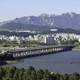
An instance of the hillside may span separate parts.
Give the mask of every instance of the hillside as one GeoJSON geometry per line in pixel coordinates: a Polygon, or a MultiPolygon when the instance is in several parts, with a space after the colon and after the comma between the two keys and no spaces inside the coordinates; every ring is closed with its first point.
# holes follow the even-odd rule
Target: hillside
{"type": "Polygon", "coordinates": [[[14,19],[14,20],[1,23],[0,24],[0,30],[33,30],[40,31],[49,30],[49,29],[57,27],[58,28],[65,28],[63,29],[69,28],[73,29],[80,30],[80,14],[72,13],[66,13],[64,14],[58,15],[54,15],[42,14],[39,16],[29,16],[25,17],[27,16],[23,17],[14,19]]]}

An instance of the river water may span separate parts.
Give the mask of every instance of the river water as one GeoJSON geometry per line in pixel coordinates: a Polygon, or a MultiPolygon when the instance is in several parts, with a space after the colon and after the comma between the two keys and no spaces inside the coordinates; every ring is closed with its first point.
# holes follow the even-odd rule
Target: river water
{"type": "Polygon", "coordinates": [[[65,52],[61,52],[56,54],[53,54],[42,56],[33,57],[24,59],[19,62],[15,64],[4,65],[7,66],[15,66],[19,68],[28,68],[29,66],[33,66],[34,68],[39,69],[39,68],[42,69],[48,69],[50,71],[64,73],[72,73],[76,72],[80,73],[80,52],[78,51],[69,51],[65,52]]]}

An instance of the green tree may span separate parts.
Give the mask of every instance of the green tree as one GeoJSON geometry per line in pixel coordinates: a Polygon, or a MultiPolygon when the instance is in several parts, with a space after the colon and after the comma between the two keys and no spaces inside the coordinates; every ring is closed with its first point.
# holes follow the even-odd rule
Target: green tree
{"type": "Polygon", "coordinates": [[[44,71],[43,80],[50,80],[50,72],[47,70],[44,71]]]}
{"type": "Polygon", "coordinates": [[[40,68],[37,72],[37,80],[42,80],[43,79],[44,71],[41,69],[40,68]]]}

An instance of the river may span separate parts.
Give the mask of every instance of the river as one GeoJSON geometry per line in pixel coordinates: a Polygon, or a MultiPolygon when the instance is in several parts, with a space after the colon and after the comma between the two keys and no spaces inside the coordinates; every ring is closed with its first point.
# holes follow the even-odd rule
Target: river
{"type": "Polygon", "coordinates": [[[29,58],[23,59],[19,62],[15,64],[9,64],[4,66],[15,66],[19,68],[28,68],[29,66],[33,66],[34,68],[39,69],[39,68],[42,69],[48,69],[48,70],[53,72],[68,73],[72,73],[76,72],[80,73],[80,52],[78,51],[69,51],[65,52],[61,52],[56,54],[53,54],[42,56],[33,57],[29,58]]]}

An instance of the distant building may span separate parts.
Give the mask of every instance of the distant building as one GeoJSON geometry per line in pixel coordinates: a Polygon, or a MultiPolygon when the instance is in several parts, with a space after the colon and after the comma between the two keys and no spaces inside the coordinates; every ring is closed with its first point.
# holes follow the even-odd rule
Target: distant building
{"type": "MultiPolygon", "coordinates": [[[[39,34],[33,35],[35,36],[30,35],[26,37],[22,37],[13,35],[14,36],[10,35],[12,36],[0,35],[0,40],[14,41],[19,41],[17,42],[24,41],[36,41],[41,43],[48,44],[53,45],[51,44],[56,44],[60,43],[60,40],[65,41],[71,39],[72,40],[77,39],[80,43],[80,34],[70,33],[56,33],[52,34],[39,34]]],[[[52,29],[52,31],[56,31],[56,29],[52,29]]]]}
{"type": "Polygon", "coordinates": [[[45,41],[47,41],[45,43],[49,45],[54,45],[58,44],[58,43],[53,36],[49,36],[48,38],[47,36],[45,41]]]}

